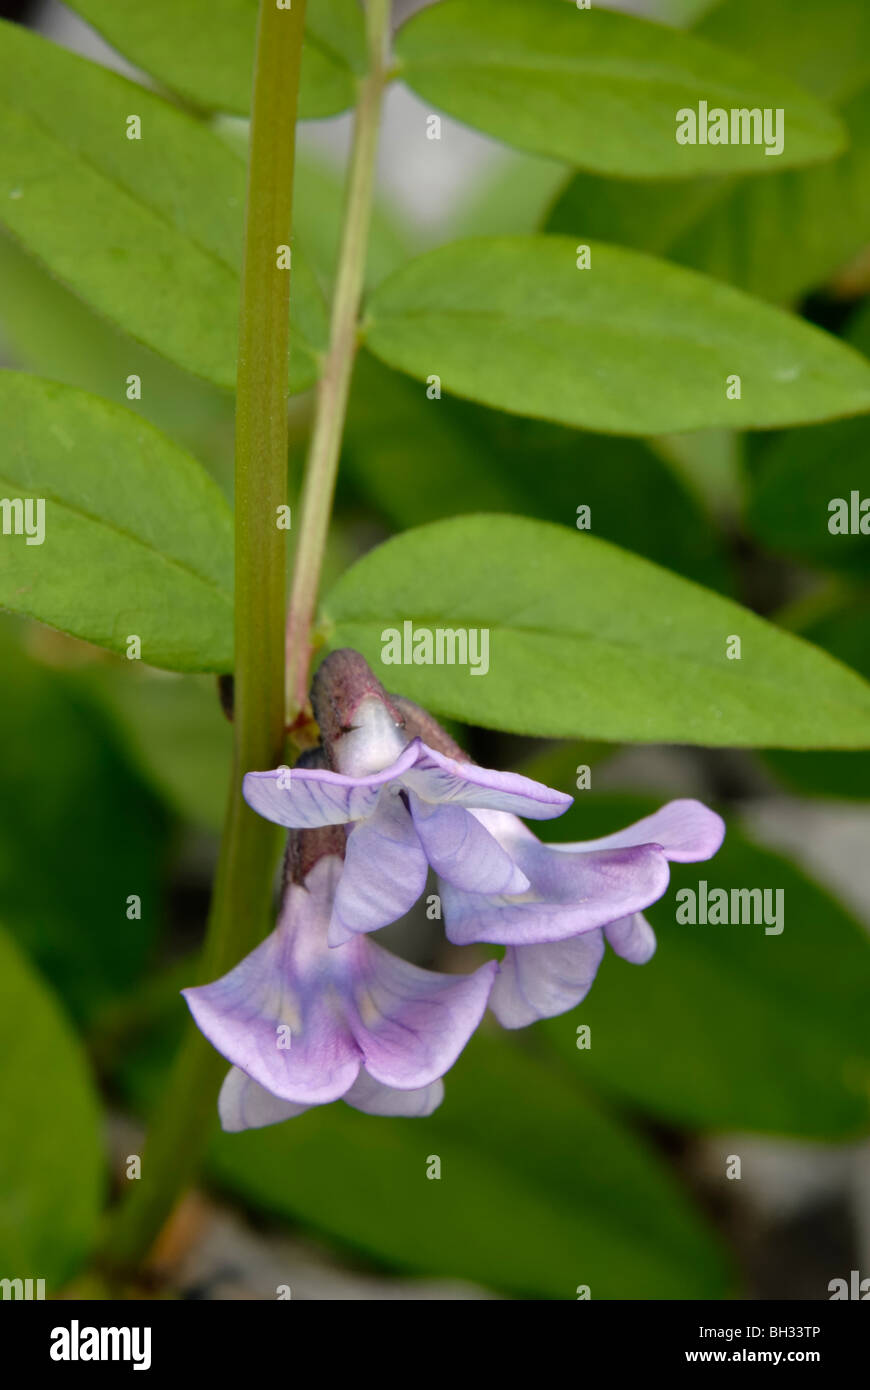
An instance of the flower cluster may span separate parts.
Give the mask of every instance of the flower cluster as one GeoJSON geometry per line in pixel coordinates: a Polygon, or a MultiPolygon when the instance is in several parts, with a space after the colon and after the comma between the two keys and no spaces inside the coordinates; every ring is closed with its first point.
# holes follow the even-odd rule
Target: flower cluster
{"type": "Polygon", "coordinates": [[[606,947],[636,964],[649,960],[657,943],[642,910],[664,894],[670,863],[709,859],[720,847],[725,829],[720,817],[695,800],[678,800],[622,831],[589,843],[543,844],[520,818],[543,821],[563,814],[573,798],[520,775],[484,769],[471,762],[428,713],[403,698],[388,696],[358,652],[335,652],[320,666],[311,692],[322,745],[293,768],[246,774],[243,794],[255,812],[291,830],[281,911],[275,931],[226,977],[183,993],[199,1028],[232,1064],[220,1097],[223,1128],[236,1130],[270,1124],[339,1098],[372,1114],[426,1115],[441,1102],[444,1076],[490,1007],[503,1027],[518,1028],[573,1008],[586,996],[606,947]],[[410,911],[424,891],[430,868],[437,876],[447,936],[454,944],[489,943],[505,947],[504,957],[465,975],[443,975],[407,964],[367,937],[410,911]]]}

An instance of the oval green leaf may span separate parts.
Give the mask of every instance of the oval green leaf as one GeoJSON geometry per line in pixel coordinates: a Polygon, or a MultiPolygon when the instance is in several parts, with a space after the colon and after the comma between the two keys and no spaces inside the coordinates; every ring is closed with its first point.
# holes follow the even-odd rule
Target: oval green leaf
{"type": "Polygon", "coordinates": [[[0,374],[0,522],[0,605],[126,656],[130,636],[141,639],[140,658],[148,664],[186,671],[229,671],[233,660],[233,538],[231,513],[223,494],[198,463],[142,419],[97,397],[20,373],[0,374]]]}
{"type": "MultiPolygon", "coordinates": [[[[243,212],[246,198],[245,164],[213,130],[141,87],[32,34],[20,26],[0,21],[0,222],[71,291],[129,335],[193,373],[229,389],[235,387],[243,212]],[[129,116],[139,117],[141,138],[127,139],[129,116]]],[[[317,355],[327,338],[326,310],[314,274],[298,248],[293,249],[290,389],[301,392],[317,379],[317,355]]]]}
{"type": "Polygon", "coordinates": [[[403,78],[423,99],[466,123],[519,148],[561,159],[592,171],[645,178],[745,171],[772,173],[775,168],[823,160],[837,153],[845,141],[841,122],[816,99],[779,76],[762,73],[739,57],[676,30],[597,7],[582,11],[566,0],[444,0],[419,12],[399,32],[396,43],[403,78]],[[702,101],[710,112],[722,109],[730,111],[782,111],[784,140],[779,154],[768,155],[765,143],[677,143],[677,114],[688,109],[697,113],[702,101]]]}
{"type": "MultiPolygon", "coordinates": [[[[258,0],[147,0],[70,0],[70,5],[132,63],[187,100],[208,110],[247,115],[250,109],[258,0]]],[[[298,111],[301,119],[325,117],[341,112],[354,103],[356,92],[355,73],[360,69],[365,53],[362,13],[358,0],[316,0],[307,10],[298,111]]]]}
{"type": "Polygon", "coordinates": [[[698,274],[625,249],[592,243],[590,269],[578,269],[574,239],[541,236],[476,239],[454,243],[413,260],[379,287],[368,306],[366,344],[380,359],[423,381],[437,374],[443,390],[515,413],[612,433],[651,434],[702,428],[760,428],[820,420],[870,411],[870,366],[858,353],[803,321],[698,274]]]}
{"type": "Polygon", "coordinates": [[[351,646],[363,652],[387,687],[469,723],[531,735],[735,746],[859,748],[870,746],[870,684],[828,655],[765,621],[741,606],[603,541],[568,529],[522,518],[495,515],[460,517],[411,530],[370,552],[345,573],[325,601],[325,625],[331,647],[351,646]],[[470,664],[413,664],[413,644],[408,645],[409,664],[394,664],[393,630],[404,636],[406,624],[430,630],[483,629],[489,633],[488,669],[473,654],[482,674],[472,676],[470,664]],[[740,637],[740,660],[726,656],[733,637],[740,637]]]}

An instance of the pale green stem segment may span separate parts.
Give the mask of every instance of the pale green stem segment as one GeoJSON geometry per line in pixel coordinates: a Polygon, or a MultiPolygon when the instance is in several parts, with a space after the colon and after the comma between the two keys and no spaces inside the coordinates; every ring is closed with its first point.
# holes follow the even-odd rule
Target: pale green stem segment
{"type": "MultiPolygon", "coordinates": [[[[279,9],[274,0],[261,0],[255,60],[237,383],[235,494],[235,653],[233,774],[201,969],[201,982],[218,978],[245,956],[268,931],[275,864],[281,843],[278,829],[254,814],[242,800],[241,785],[245,771],[272,768],[281,762],[284,742],[284,696],[285,530],[278,528],[278,509],[286,503],[290,271],[279,268],[280,248],[290,246],[296,117],[306,0],[295,0],[291,9],[279,9]]],[[[178,1199],[195,1176],[214,1126],[218,1090],[227,1065],[190,1023],[144,1149],[141,1175],[110,1219],[101,1257],[113,1268],[131,1268],[147,1253],[178,1199]]]]}
{"type": "Polygon", "coordinates": [[[360,86],[348,179],[342,237],[332,310],[329,346],[318,388],[314,421],[299,512],[298,540],[287,627],[287,721],[290,726],[306,705],[311,655],[311,628],[314,619],[358,337],[359,315],[368,249],[381,105],[385,85],[391,80],[387,52],[390,23],[390,0],[368,0],[366,13],[368,58],[368,71],[360,86]]]}

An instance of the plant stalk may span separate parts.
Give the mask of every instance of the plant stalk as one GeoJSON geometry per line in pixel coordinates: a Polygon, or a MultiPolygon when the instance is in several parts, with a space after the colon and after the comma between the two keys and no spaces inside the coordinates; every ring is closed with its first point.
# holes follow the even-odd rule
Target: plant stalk
{"type": "MultiPolygon", "coordinates": [[[[203,983],[221,976],[249,952],[268,930],[275,865],[280,847],[279,830],[249,810],[240,793],[244,772],[274,767],[282,758],[284,742],[284,693],[285,531],[278,527],[278,508],[286,503],[290,271],[279,267],[279,246],[290,246],[296,121],[306,0],[295,0],[291,10],[279,9],[273,0],[261,0],[256,43],[237,378],[235,479],[235,629],[234,752],[232,778],[200,973],[203,983]]],[[[194,1179],[215,1124],[217,1093],[227,1064],[190,1022],[142,1155],[141,1177],[110,1218],[100,1257],[113,1269],[130,1270],[145,1256],[186,1188],[194,1179]]]]}
{"type": "Polygon", "coordinates": [[[368,0],[366,13],[368,66],[357,104],[347,186],[343,229],[331,316],[329,346],[318,388],[314,419],[299,512],[299,532],[288,616],[286,646],[287,678],[287,723],[290,727],[306,705],[312,647],[311,635],[328,532],[358,337],[359,317],[369,240],[381,108],[384,88],[391,79],[387,53],[390,24],[390,0],[368,0]]]}

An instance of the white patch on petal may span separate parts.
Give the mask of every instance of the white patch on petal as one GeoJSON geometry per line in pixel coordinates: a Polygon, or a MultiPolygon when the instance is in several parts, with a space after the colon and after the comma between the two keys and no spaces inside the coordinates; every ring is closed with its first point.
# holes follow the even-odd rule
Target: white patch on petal
{"type": "Polygon", "coordinates": [[[363,777],[382,771],[396,761],[409,741],[405,730],[395,722],[384,702],[376,696],[367,696],[361,702],[354,717],[354,727],[335,742],[335,755],[337,770],[346,776],[363,777]]]}

